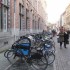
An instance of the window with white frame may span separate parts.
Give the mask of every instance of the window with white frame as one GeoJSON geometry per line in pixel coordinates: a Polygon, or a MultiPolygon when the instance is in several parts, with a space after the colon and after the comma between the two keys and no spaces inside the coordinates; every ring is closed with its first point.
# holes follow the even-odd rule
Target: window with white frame
{"type": "Polygon", "coordinates": [[[8,0],[2,0],[2,4],[1,15],[1,29],[3,32],[7,32],[7,28],[8,16],[8,0]]]}
{"type": "Polygon", "coordinates": [[[6,5],[8,4],[8,0],[3,0],[3,4],[6,5]]]}
{"type": "Polygon", "coordinates": [[[1,30],[1,6],[0,8],[0,32],[1,30]]]}
{"type": "Polygon", "coordinates": [[[14,0],[14,12],[15,14],[16,6],[16,0],[14,0]]]}
{"type": "Polygon", "coordinates": [[[3,7],[3,31],[7,31],[7,11],[6,7],[3,7]]]}
{"type": "Polygon", "coordinates": [[[24,6],[21,4],[19,4],[19,15],[20,21],[19,19],[20,23],[20,31],[22,28],[22,26],[24,22],[23,20],[24,18],[24,6]]]}

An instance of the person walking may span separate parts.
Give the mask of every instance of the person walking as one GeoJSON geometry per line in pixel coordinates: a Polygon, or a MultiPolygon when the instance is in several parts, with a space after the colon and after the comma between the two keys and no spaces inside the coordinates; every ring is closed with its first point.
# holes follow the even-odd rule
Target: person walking
{"type": "Polygon", "coordinates": [[[66,46],[69,42],[68,38],[69,40],[69,36],[66,30],[66,28],[65,30],[62,26],[60,29],[59,35],[58,33],[59,38],[60,42],[59,40],[60,46],[60,50],[62,47],[63,42],[64,44],[64,48],[68,48],[66,46]]]}
{"type": "Polygon", "coordinates": [[[64,29],[64,47],[67,48],[66,45],[69,44],[69,35],[66,29],[64,29]]]}
{"type": "Polygon", "coordinates": [[[53,29],[52,32],[53,38],[56,34],[56,30],[53,29]]]}
{"type": "Polygon", "coordinates": [[[64,41],[64,31],[63,27],[61,27],[58,35],[59,37],[60,48],[62,48],[62,44],[64,41]]]}

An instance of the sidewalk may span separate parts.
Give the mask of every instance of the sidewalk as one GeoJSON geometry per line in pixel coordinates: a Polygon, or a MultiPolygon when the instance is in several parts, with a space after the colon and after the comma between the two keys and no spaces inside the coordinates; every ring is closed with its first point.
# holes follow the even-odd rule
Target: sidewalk
{"type": "Polygon", "coordinates": [[[56,50],[55,56],[56,54],[55,65],[54,70],[70,70],[70,43],[68,46],[67,44],[67,49],[63,48],[65,47],[63,45],[61,50],[58,42],[57,44],[57,38],[58,37],[54,38],[56,50]]]}
{"type": "MultiPolygon", "coordinates": [[[[28,69],[24,67],[27,67],[25,65],[21,63],[21,64],[18,62],[17,62],[14,64],[13,65],[8,62],[8,61],[4,56],[4,52],[0,53],[0,70],[26,70],[28,69]]],[[[49,66],[48,66],[46,70],[55,70],[53,68],[53,64],[49,66]]],[[[13,61],[14,63],[14,60],[13,61]]]]}
{"type": "Polygon", "coordinates": [[[7,67],[11,65],[10,64],[4,56],[4,52],[2,53],[0,53],[0,70],[6,70],[7,67]]]}
{"type": "MultiPolygon", "coordinates": [[[[56,50],[55,55],[56,55],[54,64],[49,66],[48,67],[46,70],[70,70],[70,44],[66,46],[68,47],[67,48],[66,50],[63,46],[61,50],[58,42],[57,44],[57,37],[54,38],[56,50]]],[[[6,70],[7,67],[8,68],[10,64],[9,63],[6,59],[6,57],[5,59],[3,54],[4,53],[0,54],[0,58],[1,56],[0,61],[0,70],[6,70]]],[[[26,70],[24,69],[25,67],[25,65],[20,64],[20,65],[15,64],[8,69],[7,70],[26,70]]]]}
{"type": "MultiPolygon", "coordinates": [[[[27,66],[24,63],[19,63],[19,61],[14,64],[9,68],[7,70],[28,70],[27,66]]],[[[55,70],[53,69],[53,65],[48,66],[46,70],[55,70]]],[[[33,70],[33,69],[29,69],[29,70],[33,70]]],[[[35,70],[35,69],[34,70],[35,70]]]]}

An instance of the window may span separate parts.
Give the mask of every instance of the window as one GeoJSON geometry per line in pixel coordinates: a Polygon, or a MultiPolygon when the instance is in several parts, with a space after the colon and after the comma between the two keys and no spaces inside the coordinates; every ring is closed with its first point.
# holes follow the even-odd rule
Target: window
{"type": "Polygon", "coordinates": [[[14,12],[15,14],[16,6],[16,0],[14,0],[14,12]]]}
{"type": "Polygon", "coordinates": [[[30,10],[26,9],[26,29],[28,29],[29,17],[29,11],[30,10]]]}
{"type": "Polygon", "coordinates": [[[3,31],[7,31],[7,11],[6,7],[3,7],[3,18],[2,16],[3,20],[3,31]]]}
{"type": "Polygon", "coordinates": [[[38,22],[38,28],[39,30],[40,19],[39,17],[38,22]]]}
{"type": "Polygon", "coordinates": [[[8,0],[2,0],[2,4],[1,11],[1,20],[0,25],[1,27],[0,26],[1,31],[6,32],[7,32],[7,27],[8,15],[8,0]]]}
{"type": "Polygon", "coordinates": [[[19,15],[20,21],[19,19],[20,23],[20,31],[22,28],[22,26],[24,22],[24,6],[21,4],[19,4],[19,15]]]}
{"type": "Polygon", "coordinates": [[[2,6],[2,1],[0,0],[0,32],[1,30],[1,22],[2,20],[1,19],[1,14],[2,16],[1,12],[2,6]]]}
{"type": "Polygon", "coordinates": [[[1,6],[0,8],[0,32],[1,30],[1,6]]]}
{"type": "Polygon", "coordinates": [[[19,4],[19,13],[23,15],[24,13],[24,6],[21,4],[19,4]]]}
{"type": "Polygon", "coordinates": [[[8,0],[2,0],[2,2],[4,5],[8,5],[8,0]]]}

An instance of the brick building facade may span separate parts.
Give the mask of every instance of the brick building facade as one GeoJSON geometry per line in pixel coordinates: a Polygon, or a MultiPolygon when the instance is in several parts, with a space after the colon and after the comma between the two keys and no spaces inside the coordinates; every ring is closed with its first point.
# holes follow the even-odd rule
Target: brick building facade
{"type": "Polygon", "coordinates": [[[15,39],[20,36],[20,35],[24,35],[28,33],[33,33],[34,31],[34,33],[44,30],[42,29],[46,29],[46,22],[47,24],[46,20],[47,21],[46,17],[47,19],[47,14],[45,10],[46,6],[47,8],[46,0],[0,0],[0,43],[3,45],[0,47],[4,46],[4,44],[6,41],[8,46],[11,42],[11,45],[15,39]],[[16,38],[14,39],[15,36],[16,38]]]}

